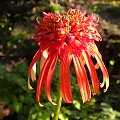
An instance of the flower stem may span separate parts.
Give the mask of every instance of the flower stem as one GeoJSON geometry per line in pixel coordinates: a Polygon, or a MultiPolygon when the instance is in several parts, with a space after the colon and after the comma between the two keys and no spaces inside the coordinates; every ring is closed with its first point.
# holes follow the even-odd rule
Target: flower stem
{"type": "Polygon", "coordinates": [[[54,114],[53,120],[58,120],[60,110],[62,101],[62,94],[59,88],[58,93],[57,104],[55,109],[54,114]]]}

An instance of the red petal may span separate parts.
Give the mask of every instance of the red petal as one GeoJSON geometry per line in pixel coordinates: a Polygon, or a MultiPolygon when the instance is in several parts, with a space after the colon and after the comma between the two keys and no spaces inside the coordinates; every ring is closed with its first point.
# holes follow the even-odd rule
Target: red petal
{"type": "Polygon", "coordinates": [[[49,69],[51,65],[53,58],[52,60],[51,56],[49,56],[46,61],[43,67],[39,76],[37,85],[36,94],[36,98],[39,104],[40,100],[40,99],[42,88],[45,83],[47,78],[46,78],[48,74],[49,69]]]}
{"type": "Polygon", "coordinates": [[[85,79],[87,79],[87,78],[85,75],[84,77],[85,73],[83,73],[81,66],[82,68],[82,66],[80,62],[76,56],[74,54],[73,59],[73,60],[75,68],[77,79],[81,94],[83,102],[85,102],[89,100],[90,98],[90,89],[88,83],[86,85],[86,81],[89,81],[85,79]]]}
{"type": "Polygon", "coordinates": [[[95,67],[90,57],[87,52],[82,52],[84,58],[89,71],[91,78],[92,83],[93,85],[94,93],[92,94],[96,94],[99,90],[99,82],[98,78],[95,67]]]}
{"type": "Polygon", "coordinates": [[[31,80],[34,82],[36,79],[36,63],[35,63],[32,68],[31,71],[31,80]]]}
{"type": "Polygon", "coordinates": [[[106,89],[103,91],[106,92],[109,86],[109,76],[106,68],[101,58],[100,56],[99,58],[99,54],[98,56],[96,52],[94,55],[97,61],[97,62],[99,65],[103,74],[103,84],[102,82],[101,87],[105,86],[103,85],[106,84],[106,89]]]}
{"type": "Polygon", "coordinates": [[[30,78],[31,70],[33,66],[36,62],[38,58],[39,58],[42,53],[42,49],[41,51],[40,48],[34,56],[31,62],[28,73],[28,88],[31,89],[32,89],[31,85],[30,84],[30,78]]]}
{"type": "Polygon", "coordinates": [[[108,89],[109,85],[109,76],[106,68],[102,60],[102,57],[98,50],[96,45],[94,44],[96,43],[91,43],[92,44],[88,45],[88,48],[87,48],[91,54],[92,55],[96,58],[98,65],[99,63],[99,67],[100,67],[103,74],[103,83],[99,86],[102,87],[103,87],[106,82],[106,87],[105,91],[108,89]]]}
{"type": "Polygon", "coordinates": [[[85,82],[86,88],[87,92],[86,90],[87,94],[87,101],[89,101],[91,97],[91,92],[89,82],[87,76],[86,71],[84,67],[84,64],[82,64],[82,61],[80,57],[78,55],[77,59],[79,60],[81,71],[80,70],[81,74],[81,75],[85,82]]]}
{"type": "Polygon", "coordinates": [[[62,93],[63,98],[66,103],[72,103],[73,102],[72,97],[71,87],[70,82],[69,67],[71,61],[70,60],[69,61],[67,57],[66,59],[62,60],[61,58],[60,65],[60,86],[62,93]]]}
{"type": "Polygon", "coordinates": [[[55,67],[58,57],[58,55],[53,55],[55,56],[51,55],[50,54],[51,57],[50,58],[51,60],[49,61],[51,61],[47,75],[47,78],[45,84],[45,91],[49,101],[53,104],[54,104],[51,99],[50,92],[51,84],[52,78],[54,71],[55,67]]]}
{"type": "Polygon", "coordinates": [[[48,57],[48,50],[47,49],[43,51],[41,56],[40,63],[40,72],[42,70],[42,66],[43,67],[45,62],[48,57]]]}

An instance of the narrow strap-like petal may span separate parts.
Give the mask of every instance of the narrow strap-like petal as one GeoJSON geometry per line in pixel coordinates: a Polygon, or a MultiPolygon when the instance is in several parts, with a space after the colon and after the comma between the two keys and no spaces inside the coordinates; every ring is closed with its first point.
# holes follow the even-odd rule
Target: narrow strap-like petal
{"type": "Polygon", "coordinates": [[[49,56],[46,61],[42,69],[38,79],[36,93],[36,98],[39,104],[40,102],[40,98],[42,90],[42,88],[46,81],[49,69],[51,65],[53,58],[52,60],[51,56],[49,56]]]}
{"type": "Polygon", "coordinates": [[[63,98],[66,103],[72,103],[73,102],[72,97],[71,86],[70,82],[69,67],[71,61],[67,58],[63,60],[61,58],[60,65],[60,86],[62,93],[63,98]]]}
{"type": "Polygon", "coordinates": [[[85,68],[84,69],[84,64],[82,64],[82,62],[81,57],[77,56],[77,58],[80,64],[81,72],[80,70],[81,74],[81,75],[85,82],[87,95],[87,101],[89,101],[91,97],[91,92],[89,83],[88,79],[85,68]]]}
{"type": "MultiPolygon", "coordinates": [[[[87,47],[90,53],[92,52],[96,52],[101,59],[102,57],[102,56],[99,51],[95,43],[90,43],[87,47]]],[[[94,54],[90,54],[93,56],[94,56],[94,54]]]]}
{"type": "Polygon", "coordinates": [[[45,90],[48,100],[54,105],[56,104],[52,102],[50,94],[50,91],[52,78],[56,64],[58,57],[58,55],[53,55],[55,56],[51,55],[49,56],[51,56],[50,60],[51,58],[50,62],[51,61],[47,75],[47,78],[45,84],[45,90]]]}
{"type": "Polygon", "coordinates": [[[86,79],[84,75],[85,74],[81,72],[83,72],[81,68],[81,65],[77,57],[74,55],[73,58],[74,65],[76,73],[77,79],[81,94],[83,102],[83,103],[89,100],[90,98],[90,94],[89,88],[87,83],[86,85],[86,79]],[[89,90],[89,93],[86,92],[88,92],[89,90]],[[88,87],[88,88],[87,89],[87,87],[88,87]]]}
{"type": "Polygon", "coordinates": [[[88,46],[89,52],[90,50],[91,55],[93,55],[97,61],[97,63],[98,63],[101,70],[103,74],[103,83],[101,83],[100,87],[104,87],[105,83],[106,85],[106,89],[105,87],[104,92],[106,92],[109,86],[109,76],[106,68],[102,60],[102,56],[101,55],[97,49],[97,46],[95,44],[91,44],[88,46]]]}
{"type": "Polygon", "coordinates": [[[39,58],[42,53],[42,50],[39,49],[34,56],[31,62],[28,72],[28,88],[31,89],[32,89],[31,85],[30,84],[30,80],[31,70],[33,66],[36,62],[38,58],[39,58]]]}
{"type": "Polygon", "coordinates": [[[94,92],[93,94],[96,94],[99,90],[99,82],[98,78],[95,67],[90,57],[87,52],[82,51],[84,52],[82,52],[84,58],[89,71],[92,83],[94,92]]]}
{"type": "Polygon", "coordinates": [[[109,86],[109,76],[106,68],[101,58],[102,57],[98,57],[100,56],[95,53],[94,55],[97,61],[97,62],[99,65],[103,74],[103,83],[101,83],[100,87],[104,87],[104,84],[106,84],[106,89],[105,87],[104,92],[106,92],[109,86]]]}
{"type": "Polygon", "coordinates": [[[43,67],[45,62],[48,57],[48,50],[44,50],[41,56],[40,63],[40,71],[42,70],[42,66],[43,67]]]}
{"type": "Polygon", "coordinates": [[[36,63],[35,63],[32,68],[31,71],[31,80],[34,82],[36,79],[36,63]]]}

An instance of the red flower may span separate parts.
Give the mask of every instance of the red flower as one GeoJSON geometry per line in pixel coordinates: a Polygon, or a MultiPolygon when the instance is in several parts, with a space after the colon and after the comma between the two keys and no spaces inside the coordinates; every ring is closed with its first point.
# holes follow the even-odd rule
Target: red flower
{"type": "Polygon", "coordinates": [[[38,102],[40,102],[40,97],[43,86],[44,87],[48,100],[52,103],[53,103],[51,99],[50,92],[52,78],[56,64],[56,63],[59,58],[60,62],[60,87],[64,101],[68,103],[73,103],[72,96],[70,78],[69,69],[71,62],[73,62],[77,78],[78,83],[80,90],[83,102],[89,101],[91,97],[91,91],[88,78],[86,73],[85,66],[86,65],[89,71],[93,87],[93,94],[95,94],[99,91],[99,87],[104,87],[105,85],[105,92],[108,88],[109,84],[109,78],[108,73],[104,64],[102,60],[102,57],[98,50],[97,46],[96,46],[94,41],[101,41],[101,37],[96,28],[97,24],[98,26],[98,21],[95,22],[93,18],[94,17],[93,13],[92,15],[86,15],[86,12],[81,12],[80,10],[74,9],[69,9],[67,13],[65,14],[59,15],[61,14],[44,13],[43,21],[39,22],[38,18],[36,19],[38,24],[35,26],[36,32],[34,38],[37,42],[40,48],[34,56],[29,68],[28,79],[28,84],[29,88],[33,88],[30,85],[30,75],[32,80],[32,81],[36,80],[36,76],[35,68],[37,59],[41,57],[41,65],[42,65],[40,74],[38,78],[36,93],[36,97],[38,102]],[[99,82],[96,70],[99,66],[103,74],[103,81],[99,86],[99,82]],[[91,56],[95,58],[97,62],[95,66],[91,58],[91,56]]]}

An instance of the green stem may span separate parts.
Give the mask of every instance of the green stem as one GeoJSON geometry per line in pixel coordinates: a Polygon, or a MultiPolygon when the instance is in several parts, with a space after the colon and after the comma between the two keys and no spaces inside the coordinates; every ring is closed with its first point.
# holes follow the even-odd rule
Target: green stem
{"type": "Polygon", "coordinates": [[[62,94],[60,90],[60,88],[58,92],[57,104],[55,109],[54,114],[53,120],[58,120],[60,110],[62,101],[62,94]]]}

